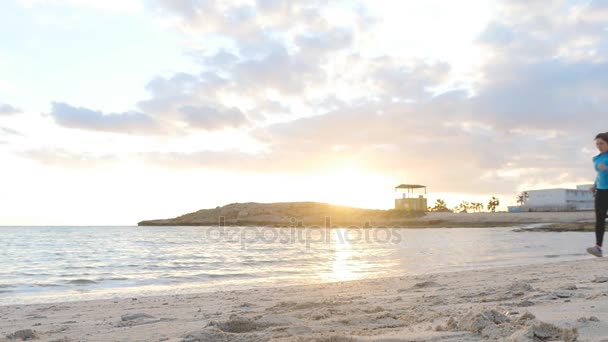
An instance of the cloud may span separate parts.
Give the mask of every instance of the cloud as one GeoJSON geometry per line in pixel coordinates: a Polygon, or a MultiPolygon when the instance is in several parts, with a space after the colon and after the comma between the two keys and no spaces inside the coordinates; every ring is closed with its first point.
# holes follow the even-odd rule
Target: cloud
{"type": "Polygon", "coordinates": [[[249,122],[245,115],[238,109],[234,107],[230,108],[216,108],[205,106],[185,106],[180,108],[180,110],[184,115],[189,124],[194,127],[210,130],[223,129],[221,128],[232,127],[237,128],[243,126],[247,126],[249,122]]]}
{"type": "Polygon", "coordinates": [[[270,89],[277,91],[282,94],[288,95],[296,95],[301,94],[309,87],[316,84],[322,84],[326,79],[326,74],[318,63],[313,63],[314,59],[309,59],[301,54],[289,55],[283,46],[278,48],[261,60],[249,60],[237,64],[232,71],[235,79],[235,83],[236,87],[241,88],[254,97],[261,96],[260,92],[270,89]]]}
{"type": "Polygon", "coordinates": [[[213,38],[221,42],[210,48],[202,45],[189,53],[200,67],[197,71],[156,77],[146,86],[150,96],[137,103],[138,113],[108,114],[61,104],[53,112],[55,120],[63,126],[109,131],[147,134],[162,128],[178,126],[193,132],[233,128],[245,130],[264,147],[264,152],[252,154],[237,150],[218,151],[213,148],[190,151],[139,153],[135,158],[164,167],[302,173],[329,167],[339,161],[356,163],[376,172],[402,174],[445,191],[473,193],[511,193],[524,186],[583,181],[593,176],[589,158],[594,154],[592,138],[598,131],[606,131],[608,64],[605,52],[608,44],[604,26],[608,15],[597,2],[572,7],[567,1],[506,1],[474,43],[484,58],[473,72],[446,86],[453,74],[453,66],[446,61],[416,58],[382,50],[369,55],[359,50],[361,30],[373,37],[373,25],[360,24],[367,20],[360,10],[349,10],[350,23],[332,21],[326,9],[339,2],[330,3],[294,1],[220,2],[206,1],[157,1],[155,8],[161,14],[173,16],[177,26],[197,41],[213,38]]]}
{"type": "Polygon", "coordinates": [[[21,113],[21,110],[8,104],[0,103],[0,116],[5,115],[11,115],[21,113]]]}
{"type": "Polygon", "coordinates": [[[288,115],[292,110],[269,111],[267,103],[279,108],[305,107],[310,112],[312,102],[320,102],[332,93],[331,85],[336,80],[328,75],[339,57],[343,68],[345,64],[344,55],[355,45],[358,31],[366,29],[370,25],[364,12],[358,6],[345,6],[346,2],[296,1],[284,2],[267,0],[251,2],[229,1],[170,1],[158,0],[152,7],[161,15],[173,17],[177,26],[196,40],[209,38],[223,42],[219,47],[195,49],[189,53],[200,65],[202,72],[189,74],[181,73],[153,80],[148,86],[151,97],[139,102],[139,106],[144,112],[176,118],[180,116],[179,107],[235,107],[254,123],[262,124],[276,115],[288,115]],[[330,8],[341,12],[352,20],[335,24],[328,12],[330,8]]]}
{"type": "Polygon", "coordinates": [[[17,137],[23,137],[25,136],[21,133],[13,129],[5,127],[0,126],[0,145],[7,145],[11,143],[11,139],[17,137]]]}
{"type": "Polygon", "coordinates": [[[489,24],[485,32],[480,35],[479,44],[487,49],[493,57],[480,69],[484,79],[477,85],[476,94],[468,103],[471,113],[470,117],[502,130],[535,128],[569,133],[575,135],[591,135],[608,111],[608,98],[603,90],[608,86],[608,60],[599,52],[608,46],[608,38],[605,34],[605,21],[599,20],[598,16],[608,20],[608,10],[600,15],[593,2],[589,5],[570,7],[563,1],[550,1],[528,6],[528,2],[506,2],[503,17],[489,24]]]}
{"type": "Polygon", "coordinates": [[[572,62],[556,60],[544,60],[546,61],[525,64],[513,63],[492,66],[492,79],[481,88],[478,95],[471,99],[471,107],[474,113],[486,113],[486,115],[476,115],[476,119],[504,130],[519,128],[544,128],[580,134],[600,124],[608,111],[608,98],[602,90],[608,85],[608,63],[582,62],[572,62]]]}
{"type": "Polygon", "coordinates": [[[480,35],[479,42],[488,46],[494,53],[493,58],[498,60],[509,59],[514,62],[533,62],[546,61],[557,58],[565,60],[574,60],[581,59],[586,61],[602,59],[600,54],[595,55],[592,51],[605,45],[605,23],[608,18],[608,10],[602,9],[598,2],[591,2],[587,4],[571,5],[566,1],[560,0],[534,2],[522,1],[501,1],[501,14],[491,21],[484,33],[480,35]]]}
{"type": "MultiPolygon", "coordinates": [[[[315,97],[306,97],[307,86],[289,87],[289,77],[281,80],[282,95],[289,96],[290,92],[304,94],[305,103],[326,109],[321,114],[254,128],[250,134],[267,146],[267,152],[254,155],[237,151],[149,154],[142,157],[149,162],[175,167],[234,168],[265,171],[306,172],[327,166],[337,161],[353,161],[371,170],[386,173],[404,173],[420,182],[431,184],[443,191],[474,193],[513,193],[519,188],[544,184],[585,181],[594,175],[589,161],[594,152],[591,139],[604,121],[608,105],[603,89],[608,85],[608,63],[596,52],[607,46],[597,13],[592,14],[588,7],[579,8],[575,19],[571,9],[562,1],[529,4],[517,1],[504,3],[504,9],[479,36],[476,44],[488,57],[476,72],[478,76],[472,83],[472,89],[454,89],[438,95],[432,91],[445,82],[452,71],[449,64],[395,56],[364,57],[347,49],[357,39],[356,35],[330,43],[311,35],[296,35],[292,42],[312,55],[267,47],[262,58],[247,62],[237,53],[223,55],[220,74],[229,75],[231,70],[248,85],[247,71],[253,70],[252,80],[270,76],[261,85],[272,88],[273,74],[261,68],[239,69],[250,63],[259,63],[271,56],[284,56],[285,60],[326,61],[333,65],[342,58],[348,67],[344,73],[325,74],[323,78],[311,79],[309,88],[323,89],[325,84],[339,85],[354,84],[356,94],[349,99],[322,91],[315,97]]],[[[222,91],[232,88],[229,82],[221,85],[222,91]]]]}
{"type": "MultiPolygon", "coordinates": [[[[185,0],[181,1],[165,0],[156,0],[151,6],[158,14],[174,18],[178,27],[190,34],[199,35],[218,32],[233,39],[244,41],[256,36],[261,32],[284,32],[298,27],[324,29],[331,25],[321,11],[330,8],[352,12],[353,4],[346,1],[296,0],[291,1],[259,0],[251,2],[238,1],[198,0],[185,0]],[[340,4],[344,6],[333,6],[340,4]]],[[[358,8],[354,5],[357,18],[361,17],[368,19],[360,9],[361,5],[358,8]]],[[[360,20],[358,24],[363,23],[370,24],[370,20],[360,20]]]]}
{"type": "Polygon", "coordinates": [[[24,135],[15,130],[8,128],[4,127],[0,127],[0,135],[3,135],[7,136],[11,135],[16,136],[22,136],[24,135]]]}
{"type": "Polygon", "coordinates": [[[335,28],[329,31],[311,32],[304,33],[295,37],[294,42],[303,50],[309,52],[317,52],[324,53],[329,51],[347,48],[353,43],[353,32],[350,30],[342,28],[335,28]]]}
{"type": "Polygon", "coordinates": [[[445,115],[439,116],[421,114],[418,110],[421,106],[400,104],[389,107],[372,104],[358,108],[350,108],[318,116],[269,126],[254,133],[260,140],[268,142],[268,152],[251,154],[235,151],[201,151],[189,153],[152,153],[139,156],[148,163],[176,168],[200,168],[226,170],[248,170],[252,172],[284,172],[292,174],[304,174],[331,167],[342,162],[353,163],[373,172],[396,175],[406,173],[409,179],[428,184],[441,191],[483,194],[490,193],[510,193],[522,186],[532,186],[539,183],[564,183],[564,175],[573,181],[590,179],[592,171],[589,154],[580,147],[588,145],[584,136],[569,136],[565,133],[551,135],[545,130],[534,131],[526,130],[504,132],[482,124],[462,122],[457,116],[451,119],[445,115]],[[374,115],[378,108],[382,108],[383,113],[374,115]]]}
{"type": "Polygon", "coordinates": [[[141,134],[147,135],[163,133],[161,125],[153,118],[145,114],[136,112],[130,112],[115,114],[105,114],[101,112],[79,107],[74,107],[68,104],[59,102],[53,102],[51,111],[49,115],[54,119],[57,124],[65,127],[118,133],[141,134]]]}
{"type": "MultiPolygon", "coordinates": [[[[137,112],[106,114],[86,108],[77,108],[65,103],[55,104],[52,115],[58,124],[66,127],[131,134],[156,134],[160,131],[177,131],[194,134],[199,130],[215,130],[235,128],[245,129],[297,113],[292,109],[298,107],[309,113],[314,110],[313,104],[322,102],[327,96],[333,96],[332,84],[336,80],[328,75],[338,55],[344,55],[353,47],[356,39],[356,32],[371,25],[360,6],[333,6],[344,2],[300,1],[287,2],[267,1],[246,2],[236,1],[172,1],[158,0],[150,2],[149,8],[162,16],[173,18],[176,25],[196,40],[215,39],[222,43],[194,49],[187,53],[201,66],[198,72],[186,73],[182,72],[153,78],[146,87],[150,96],[137,102],[137,112]],[[329,7],[353,18],[347,23],[334,24],[328,11],[329,7]]],[[[345,67],[347,61],[343,60],[340,67],[345,67]]]]}

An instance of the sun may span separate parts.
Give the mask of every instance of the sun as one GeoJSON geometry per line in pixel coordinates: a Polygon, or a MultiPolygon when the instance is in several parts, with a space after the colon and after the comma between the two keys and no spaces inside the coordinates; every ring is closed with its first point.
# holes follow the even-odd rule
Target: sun
{"type": "Polygon", "coordinates": [[[350,161],[336,163],[309,175],[311,181],[317,194],[310,194],[319,201],[334,204],[351,206],[365,208],[385,208],[391,205],[393,200],[392,196],[393,184],[391,177],[378,173],[373,172],[367,169],[359,163],[350,161]]]}

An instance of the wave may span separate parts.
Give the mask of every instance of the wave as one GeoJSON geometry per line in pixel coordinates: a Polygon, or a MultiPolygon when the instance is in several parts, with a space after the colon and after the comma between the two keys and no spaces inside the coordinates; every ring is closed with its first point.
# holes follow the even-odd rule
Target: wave
{"type": "Polygon", "coordinates": [[[38,283],[33,285],[36,285],[34,286],[41,287],[59,287],[62,285],[54,284],[44,284],[38,283]]]}
{"type": "Polygon", "coordinates": [[[91,280],[87,279],[75,279],[77,280],[73,280],[67,281],[68,284],[81,285],[87,285],[94,284],[98,284],[98,282],[96,281],[91,280]]]}

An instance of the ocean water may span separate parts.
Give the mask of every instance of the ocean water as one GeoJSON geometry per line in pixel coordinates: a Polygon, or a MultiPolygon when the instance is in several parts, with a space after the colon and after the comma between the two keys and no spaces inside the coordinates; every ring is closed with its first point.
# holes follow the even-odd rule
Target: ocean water
{"type": "Polygon", "coordinates": [[[592,233],[570,232],[515,232],[512,228],[402,229],[335,229],[239,227],[141,227],[134,226],[108,227],[39,227],[0,227],[0,304],[55,302],[119,297],[124,298],[150,295],[173,294],[353,280],[377,277],[444,272],[515,265],[545,263],[590,258],[583,252],[593,241],[592,233]]]}

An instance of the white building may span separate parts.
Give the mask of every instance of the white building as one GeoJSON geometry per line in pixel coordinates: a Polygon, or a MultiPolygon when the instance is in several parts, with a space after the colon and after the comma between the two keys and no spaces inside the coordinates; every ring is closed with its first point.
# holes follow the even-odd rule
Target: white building
{"type": "Polygon", "coordinates": [[[581,211],[594,209],[594,200],[593,193],[589,191],[593,184],[587,185],[580,185],[573,189],[551,189],[533,190],[525,191],[527,195],[524,201],[524,206],[511,208],[510,211],[581,211]]]}

